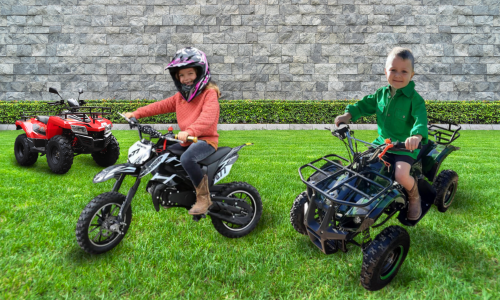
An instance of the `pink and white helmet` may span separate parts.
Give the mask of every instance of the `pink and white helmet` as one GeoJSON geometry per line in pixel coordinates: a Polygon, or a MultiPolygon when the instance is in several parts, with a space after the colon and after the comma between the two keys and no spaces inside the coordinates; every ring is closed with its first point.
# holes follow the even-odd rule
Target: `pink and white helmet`
{"type": "Polygon", "coordinates": [[[189,102],[201,93],[210,80],[211,77],[208,62],[205,53],[193,47],[187,47],[177,51],[172,60],[164,70],[168,69],[176,86],[176,87],[186,101],[189,102]],[[193,68],[197,69],[197,78],[191,86],[183,86],[177,78],[176,75],[179,70],[186,68],[193,68]]]}

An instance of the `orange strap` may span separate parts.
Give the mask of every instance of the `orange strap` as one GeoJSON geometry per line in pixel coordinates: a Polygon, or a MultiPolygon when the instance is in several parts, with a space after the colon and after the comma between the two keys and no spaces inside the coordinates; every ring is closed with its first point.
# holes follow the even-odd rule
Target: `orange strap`
{"type": "Polygon", "coordinates": [[[383,155],[390,149],[394,147],[394,145],[392,144],[390,139],[385,139],[385,144],[387,144],[387,145],[384,149],[378,156],[379,159],[383,162],[385,166],[390,167],[391,165],[391,164],[382,159],[383,155]]]}

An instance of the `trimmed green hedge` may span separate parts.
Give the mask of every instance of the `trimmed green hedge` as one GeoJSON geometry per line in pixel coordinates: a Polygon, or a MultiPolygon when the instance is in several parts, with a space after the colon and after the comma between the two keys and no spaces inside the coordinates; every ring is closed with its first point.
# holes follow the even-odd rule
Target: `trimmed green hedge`
{"type": "MultiPolygon", "coordinates": [[[[343,113],[345,106],[358,100],[317,101],[266,100],[219,100],[221,110],[219,124],[233,124],[244,123],[253,124],[264,123],[287,124],[332,124],[336,116],[343,113]]],[[[500,124],[500,101],[425,101],[429,117],[451,121],[458,124],[500,124]]],[[[24,111],[47,111],[54,107],[46,105],[46,101],[0,101],[0,124],[13,124],[24,111]]],[[[108,118],[114,123],[124,123],[123,119],[114,112],[131,112],[142,106],[155,102],[154,100],[90,100],[87,105],[111,107],[113,114],[108,118]]],[[[176,114],[165,114],[147,118],[140,120],[144,123],[162,124],[167,123],[176,123],[176,114]]],[[[375,123],[375,116],[360,118],[356,123],[375,123]]]]}

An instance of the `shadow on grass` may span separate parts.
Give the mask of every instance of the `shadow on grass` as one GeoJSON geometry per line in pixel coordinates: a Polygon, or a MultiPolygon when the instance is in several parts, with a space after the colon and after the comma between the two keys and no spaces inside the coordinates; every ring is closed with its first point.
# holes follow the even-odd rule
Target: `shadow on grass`
{"type": "MultiPolygon", "coordinates": [[[[442,234],[426,227],[420,227],[417,233],[419,236],[418,240],[426,242],[417,244],[414,237],[407,260],[416,259],[428,261],[426,262],[427,269],[417,268],[411,268],[411,274],[403,275],[409,280],[417,280],[422,281],[432,273],[435,266],[449,270],[448,278],[457,278],[461,281],[470,282],[477,279],[477,282],[484,282],[484,280],[478,278],[489,279],[497,275],[499,271],[498,259],[496,259],[472,243],[468,243],[448,235],[442,234]]],[[[468,232],[464,232],[464,236],[468,234],[468,232]]]]}
{"type": "Polygon", "coordinates": [[[29,166],[23,166],[19,165],[15,157],[16,156],[13,156],[10,162],[10,167],[17,172],[17,171],[30,170],[30,172],[35,172],[35,174],[54,174],[49,167],[46,158],[46,156],[41,157],[39,155],[38,159],[33,165],[29,166]]]}
{"type": "Polygon", "coordinates": [[[79,266],[91,263],[102,261],[109,261],[116,258],[117,255],[123,255],[123,250],[121,250],[122,246],[122,243],[118,244],[116,247],[109,251],[101,254],[91,254],[87,253],[77,245],[76,240],[74,245],[66,254],[66,260],[70,261],[71,263],[79,266]]]}
{"type": "MultiPolygon", "coordinates": [[[[477,293],[481,292],[481,286],[488,282],[494,285],[495,279],[500,272],[500,258],[490,254],[472,242],[468,242],[459,238],[455,238],[449,235],[440,233],[432,229],[417,225],[410,235],[411,243],[408,255],[397,275],[390,284],[394,288],[402,288],[413,287],[416,282],[420,283],[445,281],[449,288],[454,284],[467,285],[477,293]],[[428,278],[434,276],[437,278],[428,278]]],[[[335,264],[345,264],[348,280],[358,280],[361,269],[361,264],[353,263],[353,256],[359,256],[362,262],[362,250],[357,246],[348,244],[348,254],[340,251],[330,255],[326,255],[310,241],[309,237],[297,233],[298,237],[294,238],[290,246],[295,248],[297,255],[327,263],[325,267],[325,272],[329,272],[328,262],[333,258],[335,264]]],[[[408,227],[399,225],[407,230],[408,227]]],[[[468,235],[469,231],[463,234],[468,235]]]]}

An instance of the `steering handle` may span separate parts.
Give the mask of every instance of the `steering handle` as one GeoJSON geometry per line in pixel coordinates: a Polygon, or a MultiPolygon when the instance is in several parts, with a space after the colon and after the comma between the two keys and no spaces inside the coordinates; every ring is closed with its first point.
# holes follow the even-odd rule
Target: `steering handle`
{"type": "MultiPolygon", "coordinates": [[[[189,136],[187,138],[188,143],[189,142],[197,143],[198,139],[197,137],[189,136]]],[[[176,134],[174,135],[175,139],[178,139],[178,135],[176,134]]]]}
{"type": "MultiPolygon", "coordinates": [[[[413,150],[407,150],[405,144],[406,143],[397,141],[392,143],[393,145],[392,150],[394,151],[411,152],[412,154],[413,150]]],[[[421,149],[422,147],[422,145],[420,141],[416,149],[421,149]]]]}

